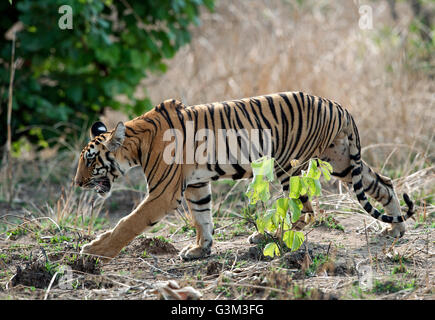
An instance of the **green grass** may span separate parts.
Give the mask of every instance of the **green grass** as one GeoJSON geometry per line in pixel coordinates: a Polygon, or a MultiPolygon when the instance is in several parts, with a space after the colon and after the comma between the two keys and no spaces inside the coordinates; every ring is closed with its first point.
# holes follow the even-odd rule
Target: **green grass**
{"type": "Polygon", "coordinates": [[[305,270],[305,275],[308,276],[315,276],[320,268],[326,263],[330,261],[329,257],[322,254],[317,254],[312,260],[312,262],[308,268],[308,269],[305,270]]]}
{"type": "Polygon", "coordinates": [[[415,290],[416,288],[416,284],[415,280],[408,281],[390,280],[380,281],[382,280],[375,280],[371,292],[375,294],[388,294],[395,293],[400,291],[409,289],[411,290],[415,290]]]}
{"type": "Polygon", "coordinates": [[[343,226],[337,222],[333,216],[331,215],[327,215],[329,216],[322,216],[314,223],[314,227],[324,226],[330,229],[333,229],[343,231],[345,230],[343,226]]]}

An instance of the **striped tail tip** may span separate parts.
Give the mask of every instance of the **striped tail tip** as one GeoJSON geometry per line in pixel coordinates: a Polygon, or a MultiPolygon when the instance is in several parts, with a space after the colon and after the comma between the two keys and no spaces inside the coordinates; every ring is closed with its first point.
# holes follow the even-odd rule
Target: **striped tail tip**
{"type": "Polygon", "coordinates": [[[408,207],[408,210],[406,214],[406,219],[410,218],[415,212],[415,209],[414,204],[407,194],[405,193],[403,193],[403,198],[405,202],[408,207]]]}

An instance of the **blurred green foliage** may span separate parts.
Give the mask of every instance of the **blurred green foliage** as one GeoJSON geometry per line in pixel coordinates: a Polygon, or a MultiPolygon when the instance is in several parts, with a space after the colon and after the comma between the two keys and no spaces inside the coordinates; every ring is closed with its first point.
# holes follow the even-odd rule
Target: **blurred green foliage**
{"type": "Polygon", "coordinates": [[[413,14],[413,17],[409,24],[406,32],[401,31],[400,28],[385,27],[381,32],[379,41],[383,41],[387,40],[387,43],[396,47],[402,46],[405,50],[405,64],[409,69],[414,70],[422,71],[431,78],[435,77],[435,54],[435,29],[434,25],[435,11],[435,4],[434,0],[389,0],[390,14],[396,22],[400,16],[396,10],[396,3],[401,2],[407,3],[413,14]]]}
{"type": "Polygon", "coordinates": [[[139,82],[150,72],[164,72],[168,69],[164,61],[173,57],[178,49],[191,40],[189,26],[199,24],[199,10],[202,5],[212,11],[215,0],[123,0],[119,1],[75,0],[21,0],[19,1],[0,1],[0,11],[2,18],[0,22],[0,116],[1,125],[0,142],[2,146],[6,138],[6,120],[12,41],[4,36],[9,29],[20,20],[22,28],[16,35],[16,68],[14,85],[12,126],[14,141],[24,134],[31,137],[31,141],[51,141],[61,135],[72,136],[74,131],[86,126],[98,116],[106,106],[124,111],[129,115],[139,115],[151,107],[151,102],[148,98],[138,99],[134,97],[134,92],[139,82]],[[60,29],[59,20],[65,21],[65,11],[58,11],[62,5],[69,5],[72,9],[72,29],[60,29]],[[128,98],[129,103],[121,104],[116,98],[121,94],[128,98]],[[35,131],[29,130],[36,127],[43,129],[35,131]]]}

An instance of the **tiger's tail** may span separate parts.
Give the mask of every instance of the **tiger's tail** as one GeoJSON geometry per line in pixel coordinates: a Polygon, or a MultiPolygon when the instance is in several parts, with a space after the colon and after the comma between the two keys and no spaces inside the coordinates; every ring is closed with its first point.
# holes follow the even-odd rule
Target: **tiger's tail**
{"type": "Polygon", "coordinates": [[[353,188],[359,202],[365,210],[373,217],[378,220],[388,223],[400,223],[405,221],[412,216],[415,212],[414,204],[406,193],[403,194],[403,198],[408,208],[406,214],[398,216],[389,216],[381,213],[371,205],[366,196],[364,191],[362,179],[362,172],[361,149],[359,136],[357,128],[352,116],[349,115],[350,123],[347,130],[350,151],[349,152],[350,158],[352,182],[353,188]]]}

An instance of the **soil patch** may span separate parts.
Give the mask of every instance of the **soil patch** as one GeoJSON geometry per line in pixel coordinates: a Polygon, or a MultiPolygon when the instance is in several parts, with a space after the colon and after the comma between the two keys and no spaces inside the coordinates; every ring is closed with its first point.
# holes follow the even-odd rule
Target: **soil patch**
{"type": "Polygon", "coordinates": [[[174,246],[174,245],[170,243],[166,240],[162,238],[158,237],[154,237],[152,238],[143,238],[135,239],[131,245],[131,249],[127,251],[141,255],[145,254],[160,255],[170,254],[173,255],[178,253],[178,250],[174,246]]]}
{"type": "Polygon", "coordinates": [[[47,288],[53,276],[46,262],[42,258],[38,258],[27,264],[24,268],[18,265],[16,273],[11,282],[12,286],[16,286],[20,284],[26,286],[38,288],[47,288]]]}

